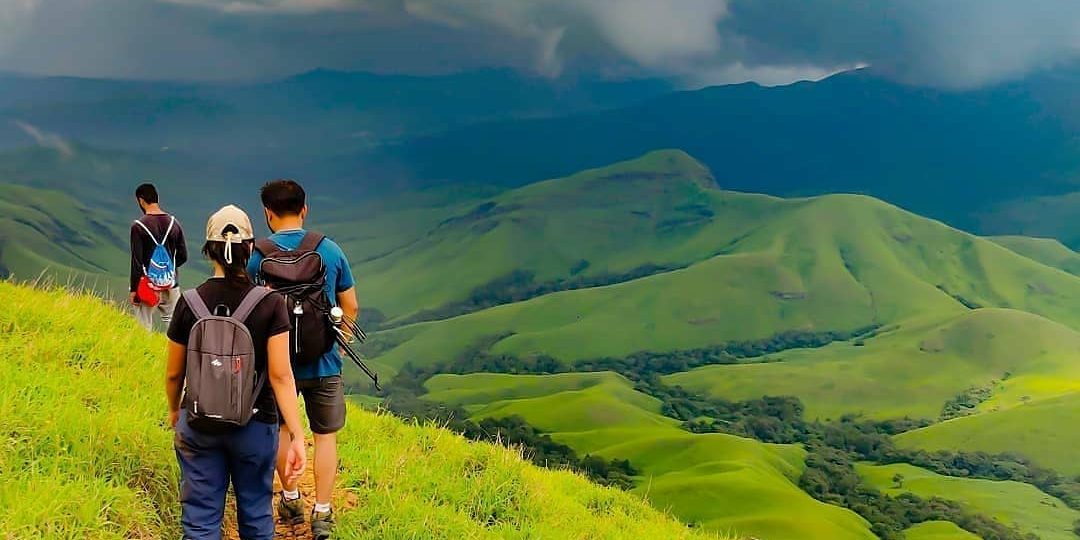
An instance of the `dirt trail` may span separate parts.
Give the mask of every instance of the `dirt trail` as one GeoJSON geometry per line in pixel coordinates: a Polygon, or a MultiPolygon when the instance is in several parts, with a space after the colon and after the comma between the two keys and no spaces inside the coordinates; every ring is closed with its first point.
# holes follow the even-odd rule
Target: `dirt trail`
{"type": "MultiPolygon", "coordinates": [[[[275,539],[308,540],[312,539],[309,522],[295,526],[286,525],[277,521],[276,511],[278,499],[281,488],[275,474],[274,499],[274,507],[276,527],[275,539]]],[[[310,520],[310,514],[314,501],[315,486],[314,477],[314,459],[312,442],[309,440],[307,444],[308,455],[306,468],[299,485],[305,500],[306,516],[310,520]]],[[[235,524],[235,506],[230,493],[230,498],[227,507],[225,540],[240,540],[235,524]]],[[[356,506],[355,496],[347,493],[339,488],[335,492],[333,501],[335,512],[356,506]]]]}

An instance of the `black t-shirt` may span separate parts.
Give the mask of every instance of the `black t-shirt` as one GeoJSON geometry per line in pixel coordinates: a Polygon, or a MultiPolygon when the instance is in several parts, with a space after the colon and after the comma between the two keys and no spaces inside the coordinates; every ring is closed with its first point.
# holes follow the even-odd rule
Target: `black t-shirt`
{"type": "MultiPolygon", "coordinates": [[[[174,258],[174,262],[177,269],[176,282],[179,283],[179,268],[187,262],[188,254],[182,227],[178,219],[173,225],[170,231],[169,226],[172,216],[168,214],[149,214],[143,216],[138,220],[145,225],[157,240],[163,241],[166,249],[174,258]],[[166,238],[166,231],[170,232],[166,238]]],[[[131,257],[129,285],[129,292],[135,292],[139,281],[145,272],[145,268],[148,264],[156,245],[144,229],[133,222],[131,226],[131,257]]]]}
{"type": "MultiPolygon", "coordinates": [[[[253,340],[256,371],[261,375],[266,372],[268,360],[267,346],[270,337],[290,331],[292,327],[287,307],[284,299],[281,295],[271,294],[261,301],[245,322],[253,340]]],[[[254,287],[231,284],[223,278],[211,278],[196,289],[212,313],[225,314],[218,306],[228,307],[228,313],[232,313],[239,305],[246,293],[254,287]]],[[[177,304],[167,334],[170,340],[186,346],[196,319],[194,314],[182,297],[177,304]]],[[[269,381],[266,382],[254,404],[258,410],[253,419],[257,421],[274,424],[278,423],[276,402],[269,381]]]]}

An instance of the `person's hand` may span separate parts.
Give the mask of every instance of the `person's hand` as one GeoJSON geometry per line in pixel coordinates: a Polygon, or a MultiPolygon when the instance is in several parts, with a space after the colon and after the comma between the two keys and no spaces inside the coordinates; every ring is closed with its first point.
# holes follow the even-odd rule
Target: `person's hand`
{"type": "Polygon", "coordinates": [[[174,411],[170,411],[168,420],[170,428],[175,429],[177,423],[179,419],[179,410],[174,411]]]}
{"type": "Polygon", "coordinates": [[[129,300],[132,305],[138,305],[139,301],[138,296],[136,292],[131,292],[129,295],[129,300]]]}
{"type": "Polygon", "coordinates": [[[287,455],[285,471],[285,483],[292,484],[298,480],[305,470],[306,464],[306,451],[303,437],[296,437],[291,442],[287,455]]]}

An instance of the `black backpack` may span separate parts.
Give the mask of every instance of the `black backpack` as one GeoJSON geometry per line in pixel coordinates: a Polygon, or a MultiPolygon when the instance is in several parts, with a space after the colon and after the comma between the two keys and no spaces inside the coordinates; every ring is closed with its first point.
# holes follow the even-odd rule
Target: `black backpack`
{"type": "Polygon", "coordinates": [[[284,250],[267,238],[256,242],[255,247],[263,256],[259,270],[259,279],[275,292],[284,296],[293,320],[293,329],[290,336],[291,346],[291,359],[294,365],[309,365],[315,362],[332,348],[335,341],[335,330],[329,317],[330,303],[325,291],[326,269],[323,260],[316,250],[325,237],[320,233],[307,232],[296,250],[284,250]]]}
{"type": "Polygon", "coordinates": [[[244,322],[259,303],[272,292],[264,288],[253,288],[246,295],[231,316],[220,316],[212,314],[195,288],[187,291],[182,295],[197,320],[191,330],[186,350],[185,391],[184,405],[187,411],[189,424],[195,429],[208,430],[245,426],[256,412],[254,404],[267,379],[267,373],[256,374],[253,340],[244,322]]]}

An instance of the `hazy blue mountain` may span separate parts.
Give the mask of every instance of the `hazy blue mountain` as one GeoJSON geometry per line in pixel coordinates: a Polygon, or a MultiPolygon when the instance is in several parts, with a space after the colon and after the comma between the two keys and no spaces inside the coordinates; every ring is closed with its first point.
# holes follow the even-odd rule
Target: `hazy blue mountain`
{"type": "Polygon", "coordinates": [[[612,82],[600,80],[554,80],[523,76],[509,70],[486,70],[444,76],[422,77],[316,70],[284,79],[250,83],[178,83],[0,75],[0,148],[28,143],[25,125],[97,146],[190,152],[228,164],[261,160],[277,167],[287,163],[294,169],[329,160],[333,156],[354,154],[402,137],[415,137],[488,120],[550,116],[627,105],[671,90],[670,84],[659,80],[612,82]]]}
{"type": "Polygon", "coordinates": [[[476,181],[519,184],[558,176],[628,158],[656,148],[681,147],[708,165],[724,188],[784,195],[807,195],[834,192],[866,193],[960,226],[975,228],[974,210],[1011,200],[1061,194],[1076,190],[1080,157],[1075,144],[1080,108],[1075,107],[1080,90],[1080,70],[1034,76],[1023,81],[967,92],[919,88],[893,83],[865,70],[841,74],[816,83],[806,82],[780,87],[742,84],[669,94],[624,108],[545,119],[501,121],[472,126],[408,142],[394,149],[386,161],[405,164],[419,182],[476,181]]]}

